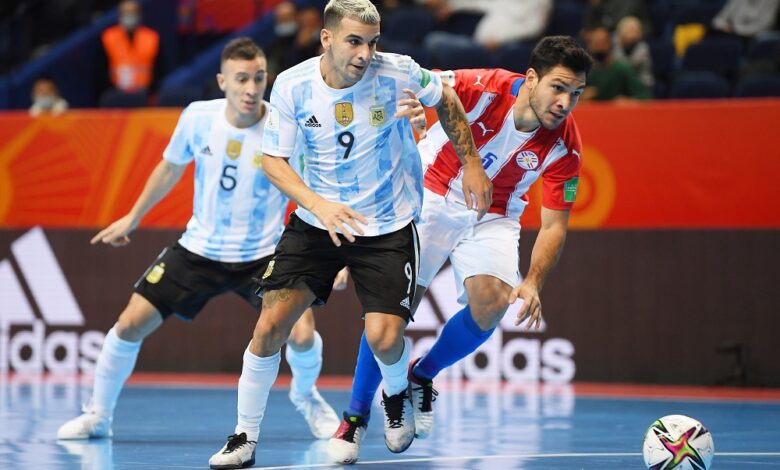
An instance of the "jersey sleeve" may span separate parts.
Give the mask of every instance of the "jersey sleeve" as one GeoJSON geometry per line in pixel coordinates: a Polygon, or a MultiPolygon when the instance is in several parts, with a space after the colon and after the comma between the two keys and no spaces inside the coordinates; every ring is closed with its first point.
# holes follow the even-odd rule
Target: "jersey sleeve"
{"type": "Polygon", "coordinates": [[[415,61],[410,59],[409,80],[409,88],[415,93],[422,104],[429,107],[437,105],[441,99],[442,93],[442,81],[439,75],[419,66],[415,61]]]}
{"type": "Polygon", "coordinates": [[[545,208],[557,210],[570,210],[575,202],[579,179],[579,175],[582,164],[582,145],[579,133],[572,121],[564,133],[564,142],[566,146],[566,154],[543,172],[542,204],[545,208]]]}
{"type": "Polygon", "coordinates": [[[295,148],[298,126],[295,118],[294,105],[292,96],[287,87],[281,86],[275,84],[271,94],[267,120],[265,125],[263,137],[263,152],[269,155],[287,158],[291,157],[295,148]]]}
{"type": "Polygon", "coordinates": [[[187,107],[181,114],[175,129],[167,146],[163,152],[163,158],[170,163],[177,165],[186,165],[194,159],[194,150],[190,144],[191,124],[192,120],[189,113],[190,107],[187,107]]]}

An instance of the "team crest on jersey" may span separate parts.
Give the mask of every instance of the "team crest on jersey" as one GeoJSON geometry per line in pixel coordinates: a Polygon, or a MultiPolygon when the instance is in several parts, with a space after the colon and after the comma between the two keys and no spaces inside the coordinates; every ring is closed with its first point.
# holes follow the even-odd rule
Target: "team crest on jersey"
{"type": "Polygon", "coordinates": [[[341,125],[347,127],[353,120],[353,112],[352,103],[348,102],[340,102],[335,104],[334,114],[337,122],[341,125]]]}
{"type": "Polygon", "coordinates": [[[370,125],[375,127],[379,127],[384,123],[386,119],[385,108],[383,104],[378,104],[370,107],[369,109],[370,125]]]}
{"type": "Polygon", "coordinates": [[[151,284],[156,284],[160,281],[164,274],[165,270],[165,263],[161,263],[154,266],[146,276],[146,281],[151,284]]]}
{"type": "Polygon", "coordinates": [[[238,140],[233,139],[229,139],[227,143],[226,152],[227,156],[232,160],[237,159],[240,155],[242,146],[242,142],[238,140]]]}
{"type": "Polygon", "coordinates": [[[517,165],[526,170],[534,170],[538,167],[539,163],[539,158],[533,151],[528,150],[519,152],[516,156],[517,165]]]}
{"type": "Polygon", "coordinates": [[[263,152],[261,151],[254,151],[253,162],[253,167],[258,170],[262,170],[263,165],[262,160],[263,156],[263,152]]]}

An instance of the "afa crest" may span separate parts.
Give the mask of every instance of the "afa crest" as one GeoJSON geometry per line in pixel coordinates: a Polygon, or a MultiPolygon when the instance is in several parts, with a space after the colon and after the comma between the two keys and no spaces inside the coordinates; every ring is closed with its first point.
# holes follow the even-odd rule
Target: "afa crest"
{"type": "Polygon", "coordinates": [[[384,105],[379,104],[369,107],[369,120],[371,126],[378,127],[385,123],[386,117],[385,109],[384,105]]]}
{"type": "Polygon", "coordinates": [[[256,151],[254,152],[253,161],[253,167],[258,170],[262,170],[263,166],[263,152],[261,151],[256,151]]]}
{"type": "Polygon", "coordinates": [[[165,263],[161,263],[154,266],[147,275],[145,279],[151,284],[156,284],[160,281],[164,274],[165,270],[165,263]]]}
{"type": "Polygon", "coordinates": [[[335,104],[334,112],[336,120],[339,124],[346,127],[353,121],[353,112],[352,103],[348,102],[340,102],[335,104]]]}

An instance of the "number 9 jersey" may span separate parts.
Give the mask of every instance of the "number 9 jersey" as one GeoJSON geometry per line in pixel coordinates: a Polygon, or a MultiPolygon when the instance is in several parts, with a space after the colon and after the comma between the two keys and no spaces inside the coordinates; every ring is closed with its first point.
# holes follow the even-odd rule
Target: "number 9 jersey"
{"type": "MultiPolygon", "coordinates": [[[[423,194],[421,161],[408,118],[396,119],[397,101],[407,98],[403,88],[410,88],[426,106],[435,106],[442,97],[441,77],[422,68],[408,56],[386,53],[375,53],[364,75],[356,84],[344,89],[333,89],[326,84],[320,73],[320,56],[305,61],[278,75],[271,94],[271,105],[264,135],[263,149],[266,154],[286,158],[293,156],[296,138],[302,139],[304,159],[303,179],[307,186],[327,200],[347,205],[367,218],[369,222],[364,229],[365,236],[378,236],[399,230],[418,218],[423,194]]],[[[322,229],[326,228],[308,211],[300,207],[295,211],[302,221],[322,229]]]]}
{"type": "Polygon", "coordinates": [[[267,121],[269,105],[265,102],[266,113],[262,120],[250,127],[242,129],[232,126],[225,117],[226,99],[193,102],[184,110],[168,145],[163,154],[164,159],[176,165],[185,165],[195,160],[193,214],[179,243],[189,251],[212,260],[224,262],[240,262],[253,261],[272,254],[284,228],[283,223],[288,199],[267,180],[262,169],[262,155],[263,129],[267,121]]]}

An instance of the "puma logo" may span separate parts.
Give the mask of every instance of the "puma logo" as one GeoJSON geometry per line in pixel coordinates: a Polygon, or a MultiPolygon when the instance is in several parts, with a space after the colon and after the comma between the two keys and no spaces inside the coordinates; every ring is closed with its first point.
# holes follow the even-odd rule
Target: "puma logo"
{"type": "Polygon", "coordinates": [[[481,128],[483,137],[489,132],[496,132],[492,129],[487,129],[485,125],[481,122],[477,122],[477,125],[481,128]]]}

